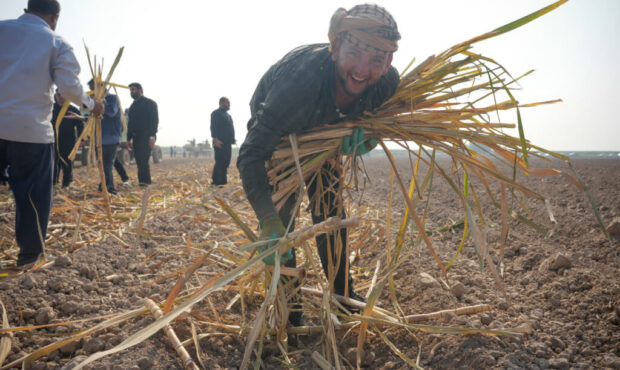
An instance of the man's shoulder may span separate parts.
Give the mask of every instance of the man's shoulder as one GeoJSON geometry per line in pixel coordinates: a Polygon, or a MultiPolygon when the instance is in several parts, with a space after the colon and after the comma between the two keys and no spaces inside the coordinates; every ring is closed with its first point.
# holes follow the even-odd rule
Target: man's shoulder
{"type": "Polygon", "coordinates": [[[16,19],[0,20],[0,29],[12,36],[18,39],[27,40],[33,40],[33,38],[39,40],[44,39],[54,44],[58,47],[58,44],[69,45],[62,37],[49,27],[43,19],[37,16],[29,14],[24,14],[16,19]]]}
{"type": "Polygon", "coordinates": [[[316,43],[314,44],[309,44],[301,45],[293,49],[285,55],[306,54],[330,54],[329,48],[329,44],[325,43],[316,43]]]}
{"type": "Polygon", "coordinates": [[[13,19],[0,20],[0,26],[25,27],[46,28],[53,32],[46,22],[41,18],[32,14],[26,13],[17,18],[13,19]]]}
{"type": "Polygon", "coordinates": [[[147,103],[151,105],[157,105],[157,103],[152,99],[145,96],[141,97],[143,98],[144,103],[147,103]]]}
{"type": "Polygon", "coordinates": [[[270,89],[277,86],[278,91],[285,95],[289,94],[298,95],[298,93],[309,93],[321,88],[329,77],[328,71],[330,70],[332,62],[328,44],[314,44],[310,45],[304,45],[292,50],[276,63],[270,69],[263,78],[264,83],[262,88],[270,89]]]}
{"type": "Polygon", "coordinates": [[[282,65],[288,65],[293,64],[301,67],[316,63],[320,64],[325,62],[327,60],[331,60],[331,53],[329,50],[329,44],[311,44],[309,45],[303,45],[296,48],[287,53],[277,64],[282,65]]]}
{"type": "Polygon", "coordinates": [[[17,24],[18,20],[16,19],[6,19],[4,20],[0,20],[0,28],[9,27],[14,25],[17,24]]]}
{"type": "Polygon", "coordinates": [[[390,66],[388,69],[387,73],[383,76],[385,80],[388,84],[393,86],[395,87],[399,84],[400,80],[400,75],[398,71],[394,66],[390,66]]]}
{"type": "Polygon", "coordinates": [[[230,117],[229,113],[223,110],[218,108],[219,109],[215,109],[211,114],[211,117],[214,118],[223,118],[230,117]]]}

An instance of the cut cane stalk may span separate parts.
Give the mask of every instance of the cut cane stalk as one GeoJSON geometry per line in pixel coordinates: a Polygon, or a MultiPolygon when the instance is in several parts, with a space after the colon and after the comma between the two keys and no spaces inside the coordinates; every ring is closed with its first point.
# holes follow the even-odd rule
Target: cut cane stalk
{"type": "MultiPolygon", "coordinates": [[[[166,325],[163,329],[171,343],[173,347],[177,353],[181,358],[183,365],[186,369],[200,370],[184,347],[179,340],[176,334],[170,325],[166,325]]],[[[152,300],[147,298],[148,299],[144,299],[144,304],[151,312],[156,319],[160,319],[163,315],[163,312],[159,308],[152,300]]]]}

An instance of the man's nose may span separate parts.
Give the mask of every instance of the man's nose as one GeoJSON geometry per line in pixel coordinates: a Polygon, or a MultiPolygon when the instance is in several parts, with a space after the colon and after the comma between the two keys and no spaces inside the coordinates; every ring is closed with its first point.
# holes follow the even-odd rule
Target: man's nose
{"type": "Polygon", "coordinates": [[[355,65],[354,71],[358,76],[363,77],[367,77],[370,73],[370,65],[369,61],[364,58],[360,58],[355,65]]]}

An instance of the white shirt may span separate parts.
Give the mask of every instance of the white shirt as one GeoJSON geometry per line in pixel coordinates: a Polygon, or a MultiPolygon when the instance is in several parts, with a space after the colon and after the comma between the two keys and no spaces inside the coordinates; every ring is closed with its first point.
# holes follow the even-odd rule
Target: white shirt
{"type": "Polygon", "coordinates": [[[42,18],[31,14],[24,14],[17,19],[0,21],[0,138],[11,141],[35,143],[54,143],[54,137],[51,123],[53,90],[54,83],[62,95],[80,106],[85,105],[90,111],[94,106],[94,101],[84,93],[79,77],[80,67],[71,47],[63,38],[54,32],[42,18]]]}

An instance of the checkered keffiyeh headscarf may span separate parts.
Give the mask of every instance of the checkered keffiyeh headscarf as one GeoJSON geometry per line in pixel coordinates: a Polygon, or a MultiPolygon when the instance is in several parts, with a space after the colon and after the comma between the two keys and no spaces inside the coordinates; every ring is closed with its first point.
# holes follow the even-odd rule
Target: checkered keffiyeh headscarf
{"type": "Polygon", "coordinates": [[[339,8],[331,18],[328,36],[332,46],[340,34],[347,40],[354,44],[363,46],[384,52],[395,52],[398,48],[397,42],[400,38],[396,22],[390,13],[384,8],[378,5],[372,4],[362,4],[355,6],[348,11],[343,8],[339,8]]]}

